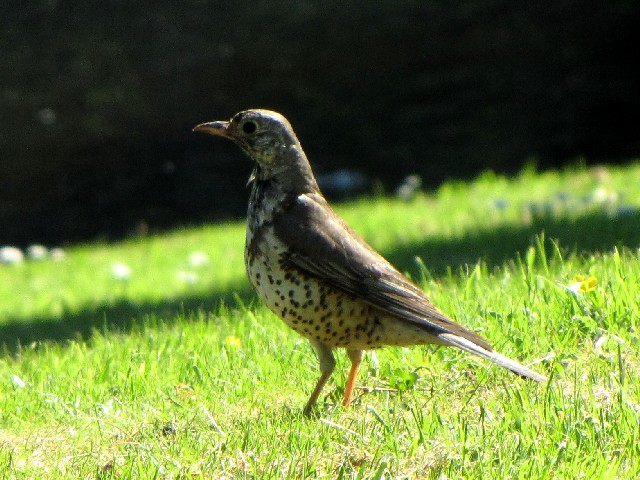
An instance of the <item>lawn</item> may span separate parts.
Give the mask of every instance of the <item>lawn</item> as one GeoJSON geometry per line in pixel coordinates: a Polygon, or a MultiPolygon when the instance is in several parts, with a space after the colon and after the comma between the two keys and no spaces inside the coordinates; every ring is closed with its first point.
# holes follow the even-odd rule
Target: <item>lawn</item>
{"type": "Polygon", "coordinates": [[[427,347],[381,349],[365,357],[352,407],[339,405],[349,362],[339,351],[338,366],[320,401],[318,417],[309,419],[301,415],[303,406],[320,372],[312,348],[257,301],[244,278],[243,256],[244,222],[231,222],[133,238],[115,244],[98,243],[68,247],[63,258],[32,260],[0,268],[0,478],[120,478],[190,479],[195,478],[301,478],[383,479],[398,478],[635,479],[640,477],[640,249],[640,162],[620,167],[574,167],[540,174],[530,167],[511,178],[487,173],[470,182],[451,182],[407,201],[386,197],[367,198],[338,205],[336,210],[377,249],[416,281],[442,310],[491,341],[495,348],[550,377],[549,384],[537,385],[455,349],[427,347]]]}

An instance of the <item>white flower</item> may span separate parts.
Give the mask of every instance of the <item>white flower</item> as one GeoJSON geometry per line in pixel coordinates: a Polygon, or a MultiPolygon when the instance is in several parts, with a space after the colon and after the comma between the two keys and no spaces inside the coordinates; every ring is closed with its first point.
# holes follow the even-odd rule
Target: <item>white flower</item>
{"type": "Polygon", "coordinates": [[[618,192],[610,191],[603,187],[598,187],[591,193],[591,197],[594,202],[598,203],[609,202],[614,203],[618,198],[618,192]]]}
{"type": "Polygon", "coordinates": [[[204,266],[208,264],[210,260],[208,256],[205,252],[199,251],[195,251],[190,254],[188,260],[190,265],[195,268],[204,266]]]}
{"type": "Polygon", "coordinates": [[[10,246],[0,247],[0,263],[9,264],[19,264],[23,262],[24,258],[23,252],[18,248],[10,246]]]}
{"type": "Polygon", "coordinates": [[[117,263],[112,265],[111,269],[113,277],[117,280],[122,281],[126,281],[130,279],[132,273],[131,269],[128,265],[121,263],[117,263]]]}

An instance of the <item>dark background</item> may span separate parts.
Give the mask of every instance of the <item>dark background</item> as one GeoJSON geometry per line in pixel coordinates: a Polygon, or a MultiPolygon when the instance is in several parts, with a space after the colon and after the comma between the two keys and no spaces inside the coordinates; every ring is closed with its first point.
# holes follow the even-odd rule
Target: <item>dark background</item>
{"type": "Polygon", "coordinates": [[[140,232],[243,215],[247,194],[244,186],[251,167],[233,144],[190,133],[196,123],[227,118],[243,108],[258,107],[280,110],[292,122],[318,174],[347,168],[378,180],[390,192],[406,174],[419,173],[428,187],[448,178],[468,178],[487,168],[506,173],[518,171],[527,159],[535,158],[541,168],[554,167],[583,156],[587,163],[624,161],[640,153],[640,58],[640,4],[635,1],[380,1],[376,2],[310,1],[84,1],[31,0],[0,6],[0,244],[61,243],[96,238],[116,238],[140,232]]]}

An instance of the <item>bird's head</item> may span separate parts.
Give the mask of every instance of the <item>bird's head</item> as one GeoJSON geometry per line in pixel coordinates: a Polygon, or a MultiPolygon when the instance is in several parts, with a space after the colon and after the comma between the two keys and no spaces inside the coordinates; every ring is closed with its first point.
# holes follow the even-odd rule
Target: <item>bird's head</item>
{"type": "Polygon", "coordinates": [[[239,112],[228,121],[217,121],[204,123],[196,126],[192,131],[203,132],[229,139],[236,143],[246,154],[263,167],[270,169],[277,168],[277,163],[287,156],[286,153],[291,150],[300,149],[300,144],[290,124],[285,117],[274,111],[256,109],[239,112]]]}
{"type": "Polygon", "coordinates": [[[253,109],[240,112],[235,115],[228,121],[216,121],[204,123],[194,127],[193,131],[206,133],[229,139],[238,145],[246,154],[256,162],[258,167],[254,172],[252,178],[276,180],[282,189],[289,192],[314,192],[319,191],[309,163],[293,130],[286,118],[277,112],[259,109],[253,109]]]}

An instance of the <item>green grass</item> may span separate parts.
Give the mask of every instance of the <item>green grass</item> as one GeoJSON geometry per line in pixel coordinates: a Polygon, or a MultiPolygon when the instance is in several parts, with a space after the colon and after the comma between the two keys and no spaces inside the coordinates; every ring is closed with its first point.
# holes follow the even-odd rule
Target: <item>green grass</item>
{"type": "Polygon", "coordinates": [[[640,288],[640,163],[624,167],[593,169],[578,168],[539,174],[528,168],[513,179],[487,174],[470,183],[450,183],[408,202],[386,198],[365,199],[338,206],[339,212],[380,251],[421,285],[441,309],[489,339],[497,349],[552,377],[547,385],[534,385],[457,350],[426,347],[383,349],[365,357],[353,406],[344,409],[339,403],[349,362],[340,352],[336,372],[321,398],[319,418],[305,419],[300,412],[318,376],[317,360],[307,342],[292,332],[254,298],[244,278],[242,258],[244,227],[240,221],[110,244],[94,244],[69,248],[65,259],[0,266],[0,420],[0,478],[258,478],[403,478],[634,479],[640,476],[639,292],[640,288]],[[132,269],[129,280],[116,280],[111,269],[119,262],[132,269]],[[189,261],[193,252],[206,252],[210,261],[200,266],[189,261]],[[584,283],[579,291],[577,275],[596,278],[584,283]]]}

